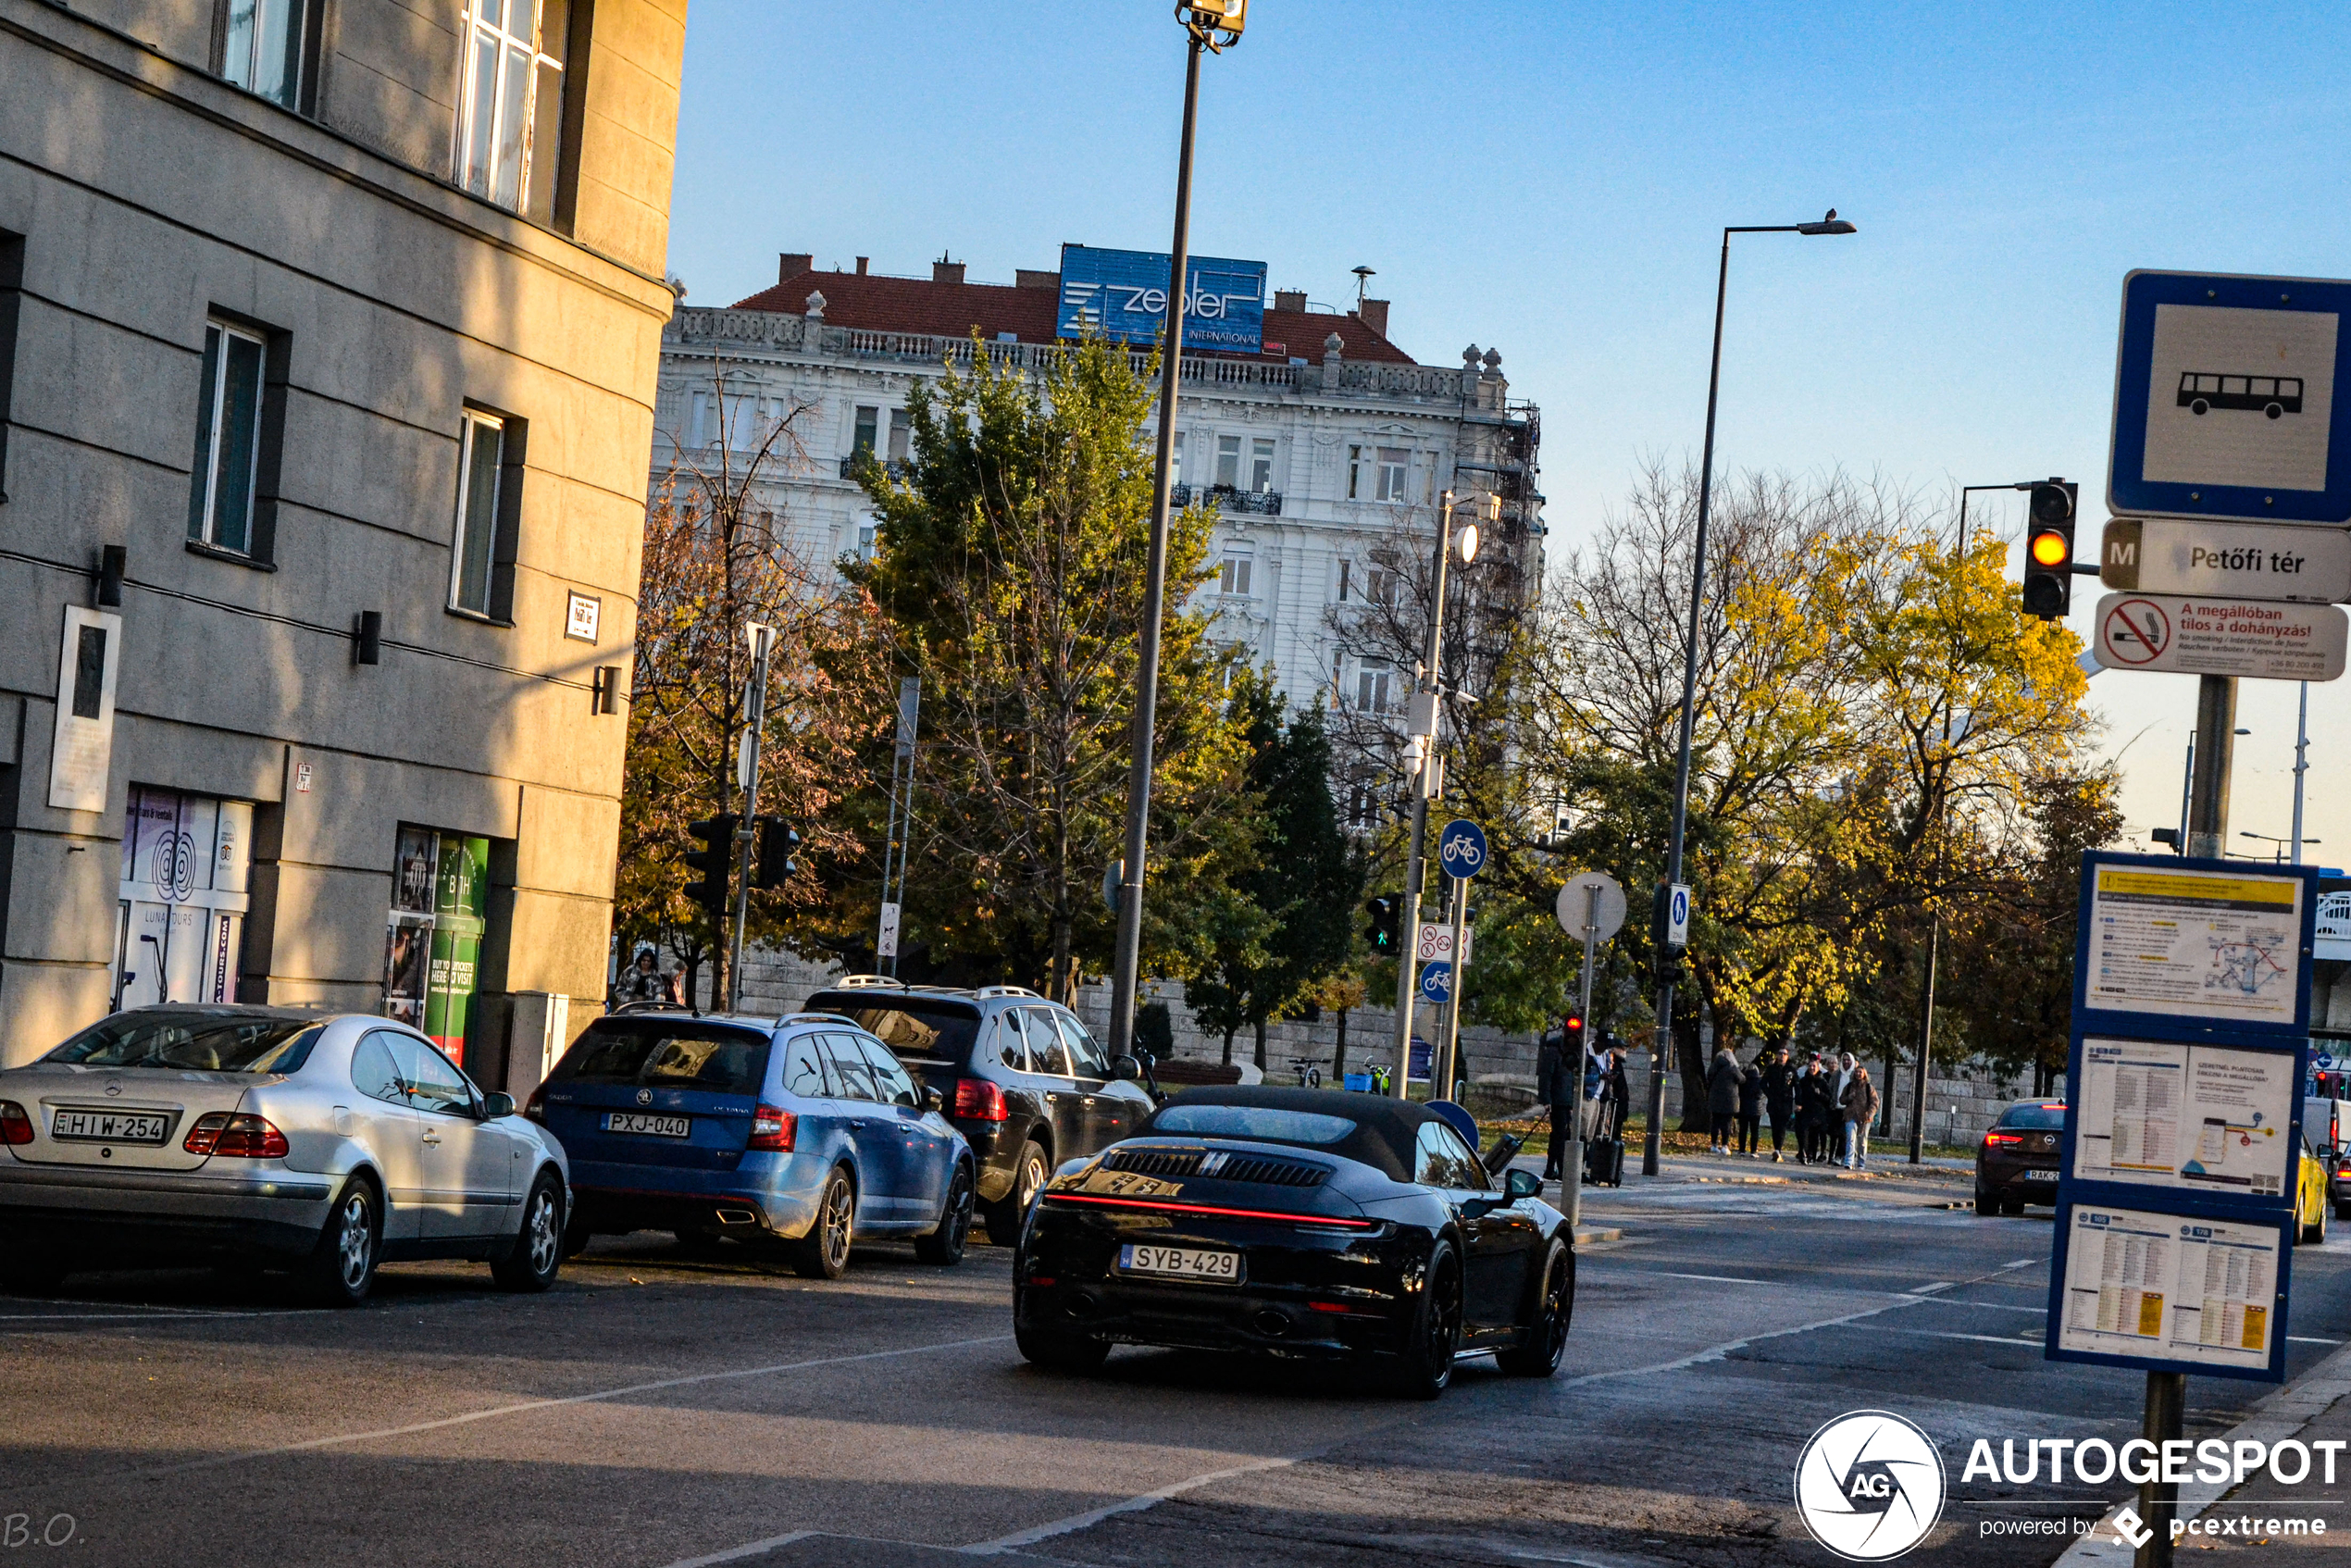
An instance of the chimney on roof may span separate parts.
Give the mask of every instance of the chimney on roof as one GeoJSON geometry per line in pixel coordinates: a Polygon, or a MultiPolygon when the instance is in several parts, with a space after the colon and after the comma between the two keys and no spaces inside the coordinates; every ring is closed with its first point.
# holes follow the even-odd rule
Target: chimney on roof
{"type": "Polygon", "coordinates": [[[1015,286],[1022,289],[1039,289],[1059,291],[1061,279],[1059,272],[1035,269],[1016,268],[1015,286]]]}
{"type": "Polygon", "coordinates": [[[963,284],[964,280],[965,264],[951,262],[943,253],[941,257],[932,265],[932,280],[935,284],[963,284]]]}
{"type": "Polygon", "coordinates": [[[869,256],[860,255],[855,258],[855,274],[860,276],[868,275],[869,256]]]}
{"type": "Polygon", "coordinates": [[[1308,296],[1304,291],[1276,290],[1274,295],[1274,305],[1275,309],[1296,313],[1302,313],[1307,309],[1308,296]]]}
{"type": "Polygon", "coordinates": [[[1387,335],[1390,302],[1387,300],[1364,298],[1360,302],[1358,315],[1371,330],[1385,339],[1387,335]]]}
{"type": "Polygon", "coordinates": [[[813,268],[813,255],[802,253],[780,253],[779,257],[778,282],[782,283],[813,268]]]}

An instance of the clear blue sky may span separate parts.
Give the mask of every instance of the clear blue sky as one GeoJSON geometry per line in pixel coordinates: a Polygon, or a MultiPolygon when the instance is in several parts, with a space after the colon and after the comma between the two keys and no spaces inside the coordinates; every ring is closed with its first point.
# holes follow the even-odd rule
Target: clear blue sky
{"type": "MultiPolygon", "coordinates": [[[[1466,343],[1499,347],[1514,391],[1544,407],[1543,482],[1556,550],[1618,500],[1645,454],[1678,459],[1699,443],[1719,228],[1810,219],[1832,205],[1861,226],[1855,239],[1747,238],[1734,252],[1720,461],[1809,472],[1838,467],[1920,489],[2059,474],[2083,479],[2085,538],[2101,523],[2120,280],[2132,267],[2327,276],[2351,272],[2344,148],[2351,143],[2351,42],[2339,7],[2301,5],[1569,4],[1567,0],[1471,0],[1413,7],[1386,0],[1258,0],[1247,39],[1204,67],[1193,248],[1269,262],[1273,282],[1334,304],[1352,300],[1354,265],[1375,267],[1397,342],[1424,361],[1452,365],[1466,343]]],[[[670,259],[697,304],[727,303],[773,282],[777,251],[917,274],[945,250],[983,281],[1054,265],[1063,241],[1152,250],[1166,246],[1182,81],[1181,36],[1165,0],[951,5],[924,0],[692,0],[670,259]]],[[[2194,680],[2109,672],[2095,681],[2135,829],[2173,819],[2194,680]]],[[[2246,681],[2233,827],[2285,834],[2295,688],[2246,681]]],[[[2324,784],[2351,740],[2351,682],[2313,689],[2311,826],[2332,863],[2351,858],[2351,793],[2324,784]]],[[[2097,587],[2082,579],[2072,625],[2085,631],[2097,587]]]]}

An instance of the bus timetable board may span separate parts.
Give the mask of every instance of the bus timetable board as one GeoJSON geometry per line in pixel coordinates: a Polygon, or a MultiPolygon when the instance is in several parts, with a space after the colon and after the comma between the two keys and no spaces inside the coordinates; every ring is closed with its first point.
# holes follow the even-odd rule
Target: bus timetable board
{"type": "Polygon", "coordinates": [[[2066,1115],[2046,1344],[2050,1359],[2283,1381],[2304,1068],[2307,1053],[2317,870],[2093,852],[2084,857],[2066,1115]]]}

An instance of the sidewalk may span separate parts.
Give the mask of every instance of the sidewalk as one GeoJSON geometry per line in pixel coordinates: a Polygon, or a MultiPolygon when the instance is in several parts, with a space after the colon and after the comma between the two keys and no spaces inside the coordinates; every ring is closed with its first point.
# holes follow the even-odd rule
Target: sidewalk
{"type": "MultiPolygon", "coordinates": [[[[2244,1483],[2189,1481],[2180,1485],[2179,1518],[2201,1523],[2216,1532],[2182,1535],[2173,1550],[2183,1561],[2211,1551],[2295,1549],[2297,1568],[2316,1568],[2320,1562],[2351,1561],[2351,1347],[2345,1347],[2254,1407],[2249,1416],[2220,1439],[2232,1447],[2240,1440],[2265,1444],[2335,1442],[2332,1483],[2327,1480],[2327,1458],[2313,1450],[2309,1472],[2299,1484],[2281,1485],[2266,1471],[2253,1473],[2244,1483]],[[2271,1533],[2272,1526],[2296,1521],[2323,1522],[2323,1533],[2271,1533]]],[[[2135,1505],[2135,1493],[2111,1509],[2091,1535],[2075,1542],[2056,1561],[2060,1568],[2128,1568],[2135,1552],[2118,1537],[2115,1521],[2122,1508],[2135,1505]]]]}

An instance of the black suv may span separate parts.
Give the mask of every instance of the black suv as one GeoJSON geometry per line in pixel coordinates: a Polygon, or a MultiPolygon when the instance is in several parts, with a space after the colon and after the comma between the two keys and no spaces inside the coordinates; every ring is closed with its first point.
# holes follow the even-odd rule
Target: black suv
{"type": "Polygon", "coordinates": [[[991,1241],[1012,1244],[1028,1206],[1057,1164],[1090,1154],[1134,1133],[1156,1108],[1133,1056],[1111,1061],[1072,1012],[1021,987],[994,985],[975,989],[906,985],[888,977],[854,975],[807,997],[802,1009],[844,1015],[886,1043],[910,1072],[942,1096],[946,1114],[970,1143],[978,1165],[977,1191],[991,1241]]]}

